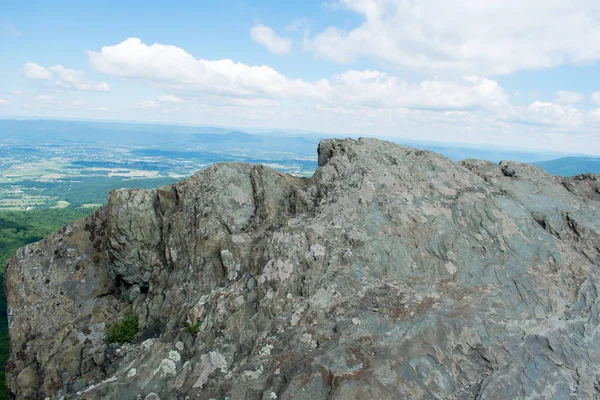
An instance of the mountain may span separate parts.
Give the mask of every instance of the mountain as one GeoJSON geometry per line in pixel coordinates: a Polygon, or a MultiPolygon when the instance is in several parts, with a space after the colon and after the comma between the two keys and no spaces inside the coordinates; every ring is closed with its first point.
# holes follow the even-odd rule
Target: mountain
{"type": "Polygon", "coordinates": [[[278,136],[262,134],[252,134],[230,129],[210,127],[129,123],[92,122],[49,120],[0,120],[0,143],[9,144],[11,153],[36,151],[27,146],[32,143],[41,144],[70,144],[77,143],[96,144],[100,147],[108,143],[127,146],[158,147],[163,150],[186,149],[192,146],[229,151],[241,149],[252,153],[282,152],[296,154],[313,154],[319,142],[319,138],[306,138],[283,133],[278,136]]]}
{"type": "Polygon", "coordinates": [[[323,140],[318,147],[318,167],[312,178],[297,178],[256,164],[218,163],[178,183],[151,190],[124,189],[111,192],[107,206],[16,252],[5,271],[5,288],[8,302],[11,357],[7,365],[7,381],[14,398],[157,399],[402,399],[597,398],[600,393],[600,176],[592,174],[569,178],[550,175],[538,167],[520,163],[467,160],[456,163],[438,154],[372,139],[323,140]]]}
{"type": "Polygon", "coordinates": [[[543,168],[548,172],[552,174],[564,176],[574,176],[579,174],[590,173],[600,174],[600,157],[563,157],[561,158],[552,160],[536,162],[534,164],[543,168]]]}
{"type": "MultiPolygon", "coordinates": [[[[112,145],[133,146],[143,149],[156,148],[162,151],[198,151],[197,146],[206,149],[217,150],[229,155],[243,151],[255,154],[263,154],[276,152],[303,156],[314,153],[319,141],[329,134],[291,130],[274,130],[246,128],[242,130],[220,127],[135,123],[63,120],[16,120],[0,119],[0,145],[5,144],[7,148],[0,147],[0,153],[10,152],[12,156],[33,151],[30,144],[62,145],[72,146],[74,143],[92,145],[102,148],[112,145]]],[[[389,138],[390,141],[403,145],[437,152],[455,161],[471,158],[483,159],[495,162],[507,159],[530,163],[556,159],[568,156],[579,157],[583,155],[554,152],[528,151],[521,149],[488,148],[480,146],[456,143],[447,143],[411,140],[399,138],[389,138]]],[[[336,138],[359,137],[355,134],[336,134],[336,138]]],[[[574,173],[585,173],[585,168],[574,173]]]]}

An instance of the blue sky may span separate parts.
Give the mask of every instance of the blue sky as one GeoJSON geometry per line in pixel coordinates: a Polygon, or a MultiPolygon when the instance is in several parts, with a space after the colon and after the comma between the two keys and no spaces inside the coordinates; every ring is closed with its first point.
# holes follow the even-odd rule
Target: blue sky
{"type": "Polygon", "coordinates": [[[40,1],[4,1],[0,14],[0,116],[27,116],[171,122],[245,127],[295,129],[477,144],[600,154],[600,23],[600,6],[587,0],[447,0],[343,0],[288,2],[274,1],[130,1],[126,2],[40,1]]]}

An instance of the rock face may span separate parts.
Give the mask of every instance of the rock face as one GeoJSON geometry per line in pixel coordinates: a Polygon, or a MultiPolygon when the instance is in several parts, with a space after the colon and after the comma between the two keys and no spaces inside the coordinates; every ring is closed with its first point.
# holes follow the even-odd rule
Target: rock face
{"type": "Polygon", "coordinates": [[[456,164],[437,154],[370,139],[321,141],[318,168],[311,180],[293,177],[256,165],[219,163],[177,184],[153,190],[123,190],[111,192],[107,206],[36,243],[19,250],[8,265],[4,279],[9,308],[11,351],[6,377],[11,391],[18,399],[285,399],[495,399],[504,398],[552,399],[600,398],[600,175],[583,175],[573,178],[552,177],[536,167],[512,162],[492,163],[470,160],[456,164]],[[135,342],[121,346],[104,343],[105,328],[130,311],[139,317],[141,330],[135,342]]]}

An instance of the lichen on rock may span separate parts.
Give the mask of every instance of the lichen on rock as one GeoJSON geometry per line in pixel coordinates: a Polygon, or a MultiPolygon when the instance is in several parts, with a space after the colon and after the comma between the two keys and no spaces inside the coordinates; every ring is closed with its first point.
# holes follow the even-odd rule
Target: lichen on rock
{"type": "Polygon", "coordinates": [[[600,179],[594,175],[565,178],[549,175],[536,167],[513,162],[492,163],[474,160],[455,163],[439,155],[372,139],[324,140],[319,146],[319,166],[312,178],[296,178],[259,165],[218,163],[176,184],[152,190],[118,190],[110,193],[107,206],[37,242],[18,250],[6,267],[5,288],[8,302],[11,355],[7,368],[7,384],[15,398],[164,399],[397,399],[598,398],[600,389],[600,179]],[[132,343],[105,344],[106,329],[128,313],[138,316],[140,331],[132,343]]]}

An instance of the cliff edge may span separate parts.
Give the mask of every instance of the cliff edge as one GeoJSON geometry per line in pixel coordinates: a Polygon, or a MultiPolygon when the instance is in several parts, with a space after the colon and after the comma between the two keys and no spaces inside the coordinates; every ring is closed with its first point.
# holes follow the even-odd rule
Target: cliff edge
{"type": "Polygon", "coordinates": [[[264,166],[232,163],[216,164],[174,185],[152,190],[121,190],[110,192],[108,205],[42,240],[19,250],[6,266],[5,287],[8,303],[11,356],[7,366],[7,380],[12,396],[21,399],[209,399],[256,400],[397,399],[600,398],[600,175],[582,175],[572,178],[553,177],[537,167],[511,162],[493,163],[471,160],[455,163],[437,154],[372,139],[322,141],[319,146],[319,167],[310,179],[281,174],[264,166]],[[140,330],[134,341],[121,346],[104,341],[107,328],[126,315],[137,316],[140,330]]]}

